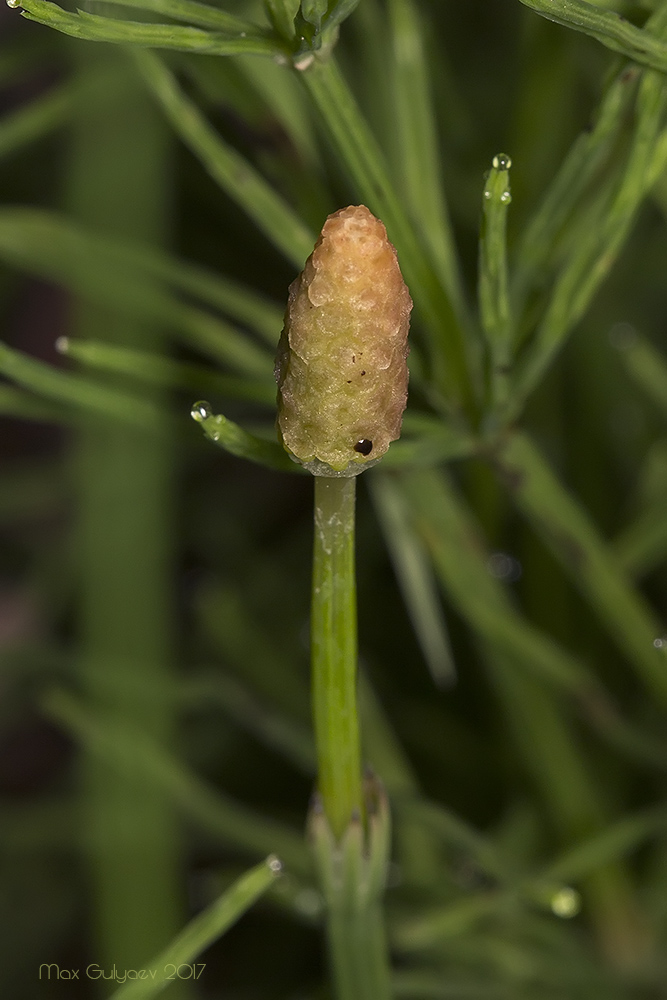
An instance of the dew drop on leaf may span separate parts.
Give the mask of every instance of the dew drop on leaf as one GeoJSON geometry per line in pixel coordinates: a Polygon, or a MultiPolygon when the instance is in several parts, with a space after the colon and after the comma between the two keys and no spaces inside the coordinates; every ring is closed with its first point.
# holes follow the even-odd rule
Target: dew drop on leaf
{"type": "Polygon", "coordinates": [[[191,417],[198,422],[201,422],[211,417],[212,413],[210,404],[206,401],[199,401],[192,405],[191,417]]]}
{"type": "Polygon", "coordinates": [[[492,165],[495,170],[509,170],[512,163],[511,158],[506,154],[500,153],[493,157],[492,165]]]}
{"type": "Polygon", "coordinates": [[[565,886],[556,892],[550,900],[551,911],[557,916],[564,919],[569,919],[577,915],[581,906],[581,898],[578,892],[571,887],[565,886]]]}

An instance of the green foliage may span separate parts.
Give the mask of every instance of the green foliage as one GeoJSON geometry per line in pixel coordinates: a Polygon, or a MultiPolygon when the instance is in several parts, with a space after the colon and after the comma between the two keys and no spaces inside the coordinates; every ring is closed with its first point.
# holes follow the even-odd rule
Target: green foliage
{"type": "Polygon", "coordinates": [[[230,55],[244,53],[259,55],[275,55],[279,50],[272,40],[253,32],[240,31],[236,22],[204,4],[182,0],[174,3],[140,4],[143,8],[194,24],[227,29],[220,31],[205,31],[192,27],[179,27],[175,25],[145,23],[106,17],[80,10],[73,14],[46,0],[27,0],[23,7],[24,17],[76,38],[100,42],[109,42],[219,55],[230,55]]]}
{"type": "Polygon", "coordinates": [[[162,953],[154,958],[146,971],[150,973],[145,979],[132,981],[112,995],[118,1000],[130,1000],[154,996],[168,988],[175,975],[184,965],[186,974],[192,970],[192,978],[196,978],[203,972],[204,964],[189,965],[194,959],[231,926],[269,887],[281,868],[280,861],[271,855],[265,862],[250,870],[203,912],[193,919],[162,953]],[[154,970],[158,974],[153,978],[150,974],[154,970]]]}
{"type": "MultiPolygon", "coordinates": [[[[76,997],[171,995],[277,999],[332,996],[320,956],[325,884],[332,946],[354,956],[355,976],[337,985],[341,997],[373,994],[518,1000],[659,1000],[667,977],[666,677],[667,349],[664,342],[667,182],[667,4],[533,0],[510,3],[358,0],[119,0],[75,11],[41,0],[26,0],[1,18],[0,211],[0,415],[0,636],[5,694],[0,719],[0,842],[6,862],[0,993],[17,998],[56,996],[56,983],[37,979],[41,963],[82,966],[76,997]],[[304,829],[315,763],[305,647],[312,531],[309,480],[276,442],[273,365],[288,291],[329,211],[363,201],[386,225],[414,301],[410,394],[401,440],[359,482],[357,533],[361,748],[389,792],[395,865],[382,916],[369,856],[356,812],[336,883],[322,813],[310,811],[320,884],[304,829]],[[89,961],[119,969],[201,963],[201,980],[123,984],[85,978],[89,961]],[[389,985],[379,958],[384,917],[394,965],[389,985]],[[285,866],[280,880],[265,862],[245,873],[246,866],[275,852],[285,866]]],[[[332,663],[348,647],[355,614],[346,591],[338,639],[327,652],[332,663]]],[[[332,759],[347,750],[316,691],[332,759]]],[[[352,780],[341,830],[362,794],[352,780]]]]}
{"type": "Polygon", "coordinates": [[[586,33],[608,47],[635,61],[664,72],[667,67],[667,46],[664,41],[655,38],[650,31],[638,29],[616,11],[607,11],[594,4],[580,0],[520,0],[527,6],[551,20],[586,33]]]}

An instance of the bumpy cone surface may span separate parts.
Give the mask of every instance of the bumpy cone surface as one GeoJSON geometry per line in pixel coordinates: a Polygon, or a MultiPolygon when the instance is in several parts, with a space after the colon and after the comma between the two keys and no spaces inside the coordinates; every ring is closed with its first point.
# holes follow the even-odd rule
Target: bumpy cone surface
{"type": "Polygon", "coordinates": [[[278,388],[278,425],[285,447],[300,462],[320,475],[355,475],[386,452],[391,441],[399,437],[407,396],[407,339],[412,301],[401,274],[395,249],[388,240],[385,227],[365,206],[350,206],[329,216],[304,270],[291,286],[276,365],[278,388]]]}

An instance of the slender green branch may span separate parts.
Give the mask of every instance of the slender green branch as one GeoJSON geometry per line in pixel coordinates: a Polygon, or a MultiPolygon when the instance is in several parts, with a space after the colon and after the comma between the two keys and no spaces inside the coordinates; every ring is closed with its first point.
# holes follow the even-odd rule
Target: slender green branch
{"type": "Polygon", "coordinates": [[[435,269],[453,304],[460,323],[466,326],[467,312],[462,277],[444,192],[439,151],[439,137],[433,101],[426,40],[427,29],[415,0],[391,0],[389,7],[393,54],[393,78],[395,98],[391,113],[396,133],[402,186],[401,192],[429,248],[435,269]]]}
{"type": "MultiPolygon", "coordinates": [[[[149,23],[108,18],[82,11],[73,14],[46,0],[11,0],[10,6],[22,8],[22,13],[25,18],[47,26],[72,37],[96,41],[163,48],[216,55],[251,54],[273,56],[279,54],[281,50],[275,41],[265,35],[245,33],[233,35],[220,31],[207,31],[197,27],[149,23]]],[[[197,4],[194,14],[197,23],[203,23],[201,13],[205,5],[197,4]]]]}
{"type": "Polygon", "coordinates": [[[483,219],[479,255],[479,302],[482,327],[490,352],[490,386],[492,403],[501,406],[506,399],[509,391],[509,369],[511,361],[511,326],[508,287],[506,232],[507,212],[511,198],[509,183],[510,158],[504,154],[498,154],[494,159],[485,184],[483,202],[483,219]]]}
{"type": "Polygon", "coordinates": [[[149,431],[159,432],[164,428],[165,416],[155,402],[123,390],[109,387],[91,379],[65,372],[0,343],[0,373],[22,387],[36,393],[50,401],[79,408],[86,412],[149,431]]]}
{"type": "Polygon", "coordinates": [[[651,607],[622,575],[585,511],[563,487],[528,437],[517,434],[506,439],[497,455],[498,465],[515,501],[574,580],[644,681],[653,698],[664,705],[667,701],[667,681],[663,657],[653,640],[661,634],[662,623],[651,607]]]}
{"type": "Polygon", "coordinates": [[[399,255],[401,267],[417,307],[425,318],[428,327],[434,379],[455,409],[460,408],[470,411],[475,409],[472,370],[475,359],[456,319],[451,302],[421,245],[391,182],[386,164],[373,134],[335,61],[331,58],[325,62],[316,62],[300,76],[347,171],[364,201],[383,221],[399,255]]]}
{"type": "Polygon", "coordinates": [[[142,351],[100,341],[61,337],[56,345],[59,352],[77,360],[81,364],[95,370],[118,373],[139,382],[171,388],[213,392],[235,399],[244,399],[272,406],[275,400],[275,390],[268,380],[225,375],[204,366],[175,360],[149,351],[142,351]]]}
{"type": "Polygon", "coordinates": [[[106,0],[115,6],[122,6],[166,15],[172,19],[236,35],[244,40],[250,34],[254,39],[265,33],[256,25],[207,3],[201,3],[196,0],[106,0]]]}
{"type": "Polygon", "coordinates": [[[566,223],[572,216],[581,198],[608,160],[616,143],[631,101],[636,93],[636,86],[640,71],[638,67],[630,68],[624,67],[610,84],[597,111],[592,131],[583,131],[575,141],[545,195],[543,200],[520,237],[513,262],[512,285],[512,300],[517,317],[533,287],[546,283],[548,272],[554,268],[558,259],[559,238],[566,223]]]}
{"type": "MultiPolygon", "coordinates": [[[[132,408],[158,412],[159,436],[93,421],[82,427],[77,444],[77,575],[81,582],[77,613],[80,641],[78,660],[79,683],[85,699],[85,714],[137,728],[158,751],[173,743],[176,723],[173,706],[154,694],[172,683],[174,662],[173,617],[175,455],[163,416],[165,400],[159,389],[145,387],[132,408]]],[[[118,769],[85,746],[81,762],[80,806],[91,907],[92,938],[99,960],[128,970],[163,948],[181,926],[180,861],[180,822],[168,794],[147,775],[118,769]]],[[[121,238],[159,245],[167,240],[170,196],[170,136],[137,77],[117,50],[94,51],[82,45],[78,50],[77,90],[80,96],[71,137],[67,198],[73,214],[85,226],[116,234],[121,238]],[[98,87],[100,62],[108,67],[108,87],[98,87]]],[[[84,300],[76,304],[75,333],[160,352],[165,349],[163,326],[146,322],[131,322],[112,308],[104,310],[84,300]]],[[[106,387],[69,376],[71,383],[60,382],[85,403],[86,396],[121,395],[113,385],[106,387]]],[[[176,988],[179,999],[189,992],[176,988]]]]}
{"type": "Polygon", "coordinates": [[[179,136],[198,158],[213,178],[222,188],[253,220],[273,245],[300,268],[315,242],[313,235],[287,203],[273,189],[248,161],[218,135],[195,104],[186,97],[170,70],[154,53],[135,51],[134,56],[146,83],[179,136]]]}
{"type": "MultiPolygon", "coordinates": [[[[147,1000],[169,988],[170,980],[166,970],[173,966],[174,970],[187,966],[224,933],[268,890],[282,870],[282,864],[275,855],[270,855],[260,864],[246,872],[216,900],[189,922],[161,953],[150,962],[151,971],[147,977],[130,980],[113,994],[112,1000],[147,1000]]],[[[203,970],[203,963],[189,968],[203,970]]]]}
{"type": "Polygon", "coordinates": [[[642,78],[637,96],[635,129],[626,163],[621,177],[609,200],[593,206],[593,214],[580,223],[570,254],[556,282],[548,307],[514,381],[512,395],[507,407],[507,419],[515,418],[527,397],[537,385],[570,331],[581,318],[601,284],[613,265],[627,236],[641,202],[648,193],[657,168],[656,150],[664,151],[660,143],[661,126],[667,95],[662,77],[655,73],[645,73],[642,78]]]}
{"type": "Polygon", "coordinates": [[[246,431],[237,424],[220,414],[213,414],[208,402],[204,400],[194,403],[191,413],[192,418],[201,425],[207,437],[224,449],[234,455],[282,472],[303,472],[302,468],[290,459],[283,448],[276,441],[265,440],[246,431]]]}
{"type": "Polygon", "coordinates": [[[313,692],[313,704],[320,790],[326,815],[336,839],[341,837],[353,815],[361,816],[363,807],[356,683],[357,657],[356,628],[356,593],[354,555],[355,478],[319,477],[315,478],[315,521],[311,631],[313,692]]]}
{"type": "Polygon", "coordinates": [[[3,116],[0,120],[0,158],[11,154],[24,146],[45,136],[59,128],[68,121],[72,114],[74,92],[72,85],[66,84],[49,92],[15,111],[3,116]]]}
{"type": "Polygon", "coordinates": [[[603,10],[597,5],[580,0],[520,0],[523,4],[550,20],[582,32],[594,38],[608,48],[621,53],[637,62],[663,72],[667,69],[667,43],[648,32],[637,27],[616,12],[603,10]]]}

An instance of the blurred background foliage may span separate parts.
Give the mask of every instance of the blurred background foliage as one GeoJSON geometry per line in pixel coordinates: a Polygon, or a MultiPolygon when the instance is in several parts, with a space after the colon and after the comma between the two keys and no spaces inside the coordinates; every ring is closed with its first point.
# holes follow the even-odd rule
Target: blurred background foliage
{"type": "MultiPolygon", "coordinates": [[[[302,831],[314,773],[307,684],[312,483],[238,458],[272,437],[275,406],[271,367],[287,292],[328,212],[364,200],[386,220],[406,270],[416,274],[412,394],[405,435],[380,470],[363,476],[357,504],[362,716],[366,755],[390,788],[396,855],[387,900],[397,996],[415,998],[667,998],[667,663],[661,621],[667,596],[667,414],[664,88],[655,73],[638,98],[638,72],[592,39],[542,19],[515,1],[363,0],[341,29],[335,58],[388,163],[391,198],[354,162],[354,134],[337,133],[315,88],[269,58],[144,52],[73,39],[0,9],[0,371],[0,641],[3,695],[0,710],[1,993],[16,1000],[99,997],[116,987],[111,971],[140,967],[248,865],[275,850],[287,872],[244,919],[201,957],[202,977],[172,986],[170,995],[238,1000],[330,997],[321,951],[320,907],[302,831]],[[511,390],[507,417],[477,385],[468,396],[447,356],[458,330],[471,361],[485,344],[475,317],[485,174],[500,149],[513,158],[507,236],[515,342],[529,343],[555,296],[556,278],[591,240],[600,239],[575,275],[575,294],[599,265],[612,274],[573,305],[552,353],[511,390]],[[238,454],[214,448],[189,415],[201,397],[256,438],[219,423],[205,428],[238,454]],[[529,229],[564,161],[572,169],[542,230],[529,229]],[[596,110],[613,90],[620,108],[605,139],[596,110]],[[78,981],[38,978],[42,962],[81,970],[78,981]],[[106,970],[104,982],[85,976],[91,962],[106,970]],[[575,142],[582,159],[565,161],[575,142]]],[[[640,26],[655,6],[599,1],[640,26]]],[[[224,0],[224,11],[261,23],[261,4],[224,0]]],[[[482,266],[490,283],[504,251],[501,238],[482,266]]]]}

